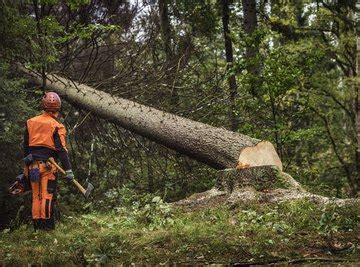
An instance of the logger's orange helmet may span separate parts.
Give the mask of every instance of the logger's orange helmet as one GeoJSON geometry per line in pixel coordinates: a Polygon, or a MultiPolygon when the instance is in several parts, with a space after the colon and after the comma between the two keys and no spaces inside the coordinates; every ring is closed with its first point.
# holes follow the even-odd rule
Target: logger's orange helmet
{"type": "Polygon", "coordinates": [[[54,92],[46,92],[42,99],[42,106],[43,110],[51,112],[57,112],[60,110],[61,106],[61,100],[58,94],[54,92]]]}

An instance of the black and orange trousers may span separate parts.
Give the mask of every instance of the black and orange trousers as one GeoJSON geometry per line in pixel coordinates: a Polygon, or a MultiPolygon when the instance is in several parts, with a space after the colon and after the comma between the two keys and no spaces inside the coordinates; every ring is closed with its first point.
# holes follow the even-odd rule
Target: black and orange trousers
{"type": "Polygon", "coordinates": [[[55,228],[54,208],[56,203],[57,183],[57,171],[56,167],[49,163],[42,161],[35,161],[27,168],[29,173],[31,173],[33,169],[38,168],[39,177],[36,181],[32,181],[30,176],[31,187],[32,191],[32,217],[33,221],[34,229],[50,230],[55,228]]]}

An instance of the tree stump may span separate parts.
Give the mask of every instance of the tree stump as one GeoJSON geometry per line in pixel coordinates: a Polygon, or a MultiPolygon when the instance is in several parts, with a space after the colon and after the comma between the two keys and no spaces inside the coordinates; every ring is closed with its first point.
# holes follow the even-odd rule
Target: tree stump
{"type": "Polygon", "coordinates": [[[319,205],[326,205],[331,204],[341,206],[352,205],[356,205],[360,204],[360,199],[344,199],[332,198],[319,195],[313,194],[304,190],[299,183],[288,174],[283,172],[277,166],[259,166],[242,169],[226,169],[218,171],[217,181],[215,187],[207,191],[193,194],[192,196],[172,204],[187,209],[211,208],[221,206],[235,206],[243,204],[247,204],[278,203],[288,201],[294,201],[302,199],[306,199],[319,205]]]}
{"type": "Polygon", "coordinates": [[[231,193],[242,188],[249,187],[253,188],[257,191],[261,191],[270,190],[281,188],[286,189],[293,189],[303,191],[303,190],[299,183],[294,180],[291,176],[283,172],[275,166],[257,166],[253,167],[237,170],[239,169],[226,169],[218,171],[218,175],[217,179],[216,188],[231,193]]]}

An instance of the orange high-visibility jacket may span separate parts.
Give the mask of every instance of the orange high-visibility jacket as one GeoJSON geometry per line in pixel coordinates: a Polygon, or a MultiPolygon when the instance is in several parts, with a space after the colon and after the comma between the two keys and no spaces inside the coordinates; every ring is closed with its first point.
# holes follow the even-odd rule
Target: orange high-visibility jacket
{"type": "Polygon", "coordinates": [[[27,128],[29,136],[29,147],[46,147],[53,150],[58,150],[54,139],[54,135],[57,134],[59,135],[62,147],[66,150],[66,130],[63,124],[59,122],[54,118],[47,113],[45,112],[40,115],[27,120],[27,128]]]}

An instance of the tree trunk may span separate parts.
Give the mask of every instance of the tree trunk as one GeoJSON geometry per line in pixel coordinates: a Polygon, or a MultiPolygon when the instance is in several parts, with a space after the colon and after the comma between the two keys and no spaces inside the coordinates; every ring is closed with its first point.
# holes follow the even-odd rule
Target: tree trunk
{"type": "MultiPolygon", "coordinates": [[[[222,0],[222,19],[224,39],[225,46],[225,50],[227,66],[227,70],[231,69],[233,65],[233,52],[232,41],[230,36],[229,21],[230,14],[229,5],[229,0],[222,0]]],[[[238,121],[236,113],[236,107],[237,87],[235,75],[231,75],[228,77],[229,91],[229,113],[230,129],[235,132],[238,128],[238,121]]]]}
{"type": "Polygon", "coordinates": [[[258,78],[260,73],[258,64],[256,58],[258,51],[258,46],[253,37],[254,32],[257,26],[257,22],[256,1],[254,0],[242,0],[243,14],[244,18],[243,23],[243,27],[244,31],[248,37],[251,37],[247,43],[245,54],[247,69],[248,72],[251,76],[251,83],[250,91],[255,97],[257,94],[256,89],[258,88],[259,82],[258,78]]]}
{"type": "Polygon", "coordinates": [[[356,166],[357,175],[355,179],[356,189],[358,192],[360,189],[360,87],[360,80],[359,82],[360,76],[360,37],[357,37],[356,40],[356,74],[354,84],[355,84],[354,93],[355,99],[354,103],[355,113],[355,120],[356,142],[356,150],[355,154],[356,166]]]}
{"type": "Polygon", "coordinates": [[[175,110],[179,103],[179,96],[177,88],[174,85],[174,65],[176,65],[174,58],[174,55],[171,43],[172,41],[172,30],[168,10],[168,6],[169,0],[159,0],[159,15],[161,35],[164,50],[165,54],[165,73],[166,75],[165,80],[167,85],[171,86],[170,105],[171,105],[170,110],[171,112],[175,110]]]}
{"type": "MultiPolygon", "coordinates": [[[[106,119],[122,127],[158,143],[217,169],[234,168],[236,165],[249,167],[254,166],[275,165],[282,169],[282,164],[275,150],[273,145],[269,142],[256,139],[220,128],[213,127],[204,123],[198,122],[168,113],[131,101],[121,98],[115,97],[107,93],[95,89],[86,85],[77,83],[57,75],[52,74],[48,74],[46,89],[56,92],[63,96],[70,102],[92,112],[99,117],[106,119]]],[[[37,84],[42,84],[42,76],[19,65],[18,68],[28,76],[31,81],[37,84]]]]}
{"type": "Polygon", "coordinates": [[[162,39],[165,55],[166,55],[167,67],[169,67],[170,62],[172,58],[171,39],[171,28],[169,19],[168,12],[167,0],[159,0],[159,11],[160,27],[161,31],[162,39]]]}
{"type": "Polygon", "coordinates": [[[257,191],[273,190],[279,188],[292,189],[297,190],[304,191],[300,184],[294,180],[291,176],[278,170],[278,169],[271,166],[264,167],[258,167],[248,168],[243,170],[231,169],[227,169],[219,171],[218,174],[216,188],[229,192],[232,192],[241,188],[250,187],[254,188],[257,191]]]}

